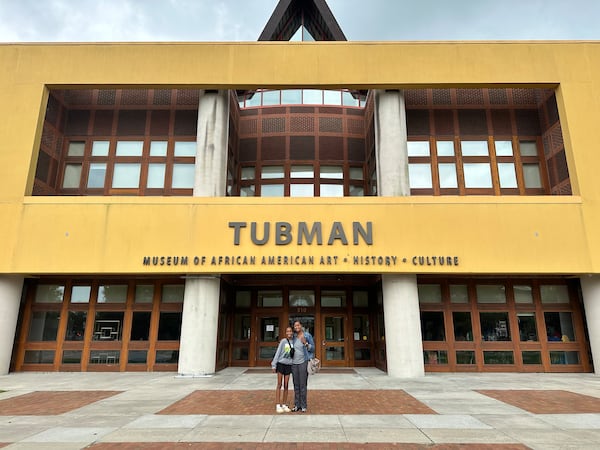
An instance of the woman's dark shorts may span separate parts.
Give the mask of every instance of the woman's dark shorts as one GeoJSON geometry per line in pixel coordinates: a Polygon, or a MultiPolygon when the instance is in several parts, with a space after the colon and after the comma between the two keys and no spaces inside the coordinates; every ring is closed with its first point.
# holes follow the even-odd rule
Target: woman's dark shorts
{"type": "Polygon", "coordinates": [[[284,375],[290,375],[292,371],[292,366],[290,365],[285,364],[281,363],[277,363],[276,367],[276,371],[277,373],[281,373],[284,375]]]}

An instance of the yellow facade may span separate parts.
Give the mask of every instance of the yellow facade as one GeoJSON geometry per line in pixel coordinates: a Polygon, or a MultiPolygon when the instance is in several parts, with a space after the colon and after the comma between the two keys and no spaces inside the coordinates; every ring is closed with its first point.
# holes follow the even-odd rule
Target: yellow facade
{"type": "Polygon", "coordinates": [[[236,273],[433,273],[456,274],[600,274],[600,192],[596,170],[600,163],[595,134],[600,118],[600,43],[575,42],[529,43],[281,43],[155,44],[86,44],[0,45],[0,218],[0,274],[89,274],[236,273]],[[317,87],[371,88],[503,86],[556,88],[573,196],[353,198],[273,199],[261,198],[35,197],[31,194],[48,88],[109,87],[192,87],[196,88],[317,87]],[[322,223],[324,245],[276,244],[273,234],[266,245],[255,245],[248,241],[250,223],[288,222],[294,233],[298,223],[322,223]],[[351,234],[353,222],[372,224],[372,246],[361,240],[354,246],[351,234]],[[187,265],[143,265],[144,257],[188,257],[187,265]],[[327,246],[330,229],[338,221],[348,235],[348,246],[337,239],[327,246]],[[453,265],[414,264],[414,257],[450,257],[453,265]],[[231,222],[247,222],[237,246],[231,222]],[[355,257],[375,257],[374,264],[355,263],[355,257]],[[312,257],[314,264],[296,264],[296,257],[312,257]],[[255,264],[237,264],[245,258],[256,257],[255,264]],[[274,258],[272,263],[261,264],[262,256],[274,258]],[[387,265],[385,257],[396,257],[396,263],[387,265]],[[234,258],[235,264],[225,264],[224,256],[234,258]]]}

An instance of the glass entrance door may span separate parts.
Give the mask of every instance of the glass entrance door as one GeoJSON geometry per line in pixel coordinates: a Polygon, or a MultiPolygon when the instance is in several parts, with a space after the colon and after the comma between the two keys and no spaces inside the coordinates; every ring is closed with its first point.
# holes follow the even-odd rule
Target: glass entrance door
{"type": "Polygon", "coordinates": [[[277,349],[280,337],[280,317],[275,315],[270,315],[268,316],[257,316],[256,357],[257,365],[269,365],[277,349]]]}
{"type": "Polygon", "coordinates": [[[321,323],[322,325],[321,335],[322,339],[322,365],[327,366],[346,366],[348,357],[346,332],[347,326],[347,314],[335,313],[337,314],[323,314],[321,323]]]}

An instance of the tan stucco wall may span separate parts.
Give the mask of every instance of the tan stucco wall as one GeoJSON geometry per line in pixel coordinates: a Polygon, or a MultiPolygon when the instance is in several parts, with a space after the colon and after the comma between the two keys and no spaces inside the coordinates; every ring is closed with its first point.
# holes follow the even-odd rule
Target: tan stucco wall
{"type": "Polygon", "coordinates": [[[600,42],[536,43],[217,43],[195,44],[0,44],[0,215],[0,273],[87,273],[376,272],[535,274],[600,273],[600,185],[596,171],[600,164],[596,133],[600,119],[600,42]],[[100,197],[30,197],[47,93],[47,88],[107,87],[111,86],[229,88],[313,86],[359,88],[503,86],[557,87],[557,95],[574,197],[487,197],[291,199],[229,198],[224,199],[100,197]],[[353,221],[373,222],[373,245],[346,246],[233,245],[233,231],[226,225],[231,221],[285,221],[291,223],[321,221],[326,230],[333,221],[341,221],[349,230],[353,221]],[[339,265],[195,266],[191,263],[186,267],[142,266],[143,256],[172,256],[303,255],[344,257],[394,255],[409,261],[391,266],[339,265]],[[413,266],[410,262],[414,255],[451,255],[459,257],[458,267],[413,266]]]}

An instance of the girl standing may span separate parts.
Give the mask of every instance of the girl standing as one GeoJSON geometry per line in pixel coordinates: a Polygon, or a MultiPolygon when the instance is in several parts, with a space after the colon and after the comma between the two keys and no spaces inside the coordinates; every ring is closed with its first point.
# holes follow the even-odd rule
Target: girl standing
{"type": "Polygon", "coordinates": [[[291,327],[287,327],[285,332],[287,337],[281,340],[271,363],[273,373],[277,373],[276,402],[276,412],[279,413],[291,411],[287,405],[289,378],[292,371],[292,359],[294,355],[292,342],[293,338],[293,332],[291,327]],[[281,403],[281,393],[282,381],[283,383],[283,400],[281,403]]]}

